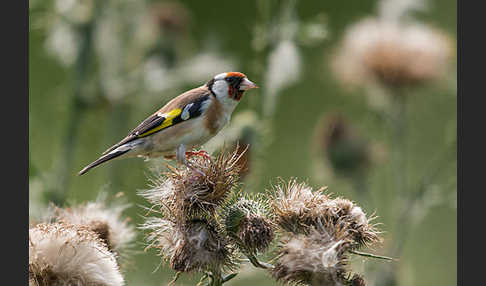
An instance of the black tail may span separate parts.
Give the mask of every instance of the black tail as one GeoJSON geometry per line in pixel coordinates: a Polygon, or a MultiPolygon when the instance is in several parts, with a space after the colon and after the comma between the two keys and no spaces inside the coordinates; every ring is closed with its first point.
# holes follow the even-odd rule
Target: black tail
{"type": "Polygon", "coordinates": [[[105,162],[124,154],[131,150],[129,149],[127,150],[112,152],[101,157],[95,161],[91,163],[81,170],[78,174],[79,176],[82,175],[91,169],[105,162]]]}

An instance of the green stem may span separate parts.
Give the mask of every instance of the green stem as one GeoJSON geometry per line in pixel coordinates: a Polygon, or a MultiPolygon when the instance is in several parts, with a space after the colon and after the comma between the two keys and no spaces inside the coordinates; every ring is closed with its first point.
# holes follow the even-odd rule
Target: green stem
{"type": "Polygon", "coordinates": [[[225,283],[230,280],[237,276],[239,274],[237,273],[232,273],[230,274],[229,274],[223,277],[223,283],[225,283]]]}
{"type": "Polygon", "coordinates": [[[173,281],[170,281],[168,285],[171,286],[169,285],[174,285],[176,281],[177,281],[180,276],[182,272],[178,271],[178,273],[177,271],[175,275],[172,280],[173,281]]]}
{"type": "Polygon", "coordinates": [[[223,278],[221,275],[221,272],[218,270],[214,272],[208,272],[206,273],[208,277],[209,281],[207,285],[206,283],[206,286],[220,286],[224,283],[223,278]]]}
{"type": "Polygon", "coordinates": [[[272,269],[274,266],[270,264],[264,262],[260,262],[253,254],[245,254],[249,260],[251,264],[258,268],[267,269],[272,269]]]}
{"type": "Polygon", "coordinates": [[[368,257],[373,258],[386,260],[393,261],[397,261],[399,260],[394,258],[383,256],[377,255],[369,253],[362,252],[353,250],[350,251],[350,253],[362,256],[364,257],[368,257]]]}
{"type": "Polygon", "coordinates": [[[395,150],[394,153],[395,163],[394,170],[396,182],[396,186],[395,187],[398,199],[404,196],[408,190],[407,189],[407,148],[406,144],[407,134],[406,100],[406,95],[402,91],[397,88],[391,88],[390,90],[392,94],[394,107],[393,110],[393,126],[392,124],[393,131],[392,142],[395,150]]]}
{"type": "MultiPolygon", "coordinates": [[[[395,180],[395,203],[399,203],[398,212],[398,232],[408,232],[408,226],[402,221],[408,219],[403,217],[403,201],[408,202],[407,170],[406,157],[407,159],[406,136],[407,132],[406,127],[406,94],[398,87],[390,87],[388,89],[393,100],[393,104],[391,120],[392,135],[393,159],[393,165],[392,169],[395,180]]],[[[376,281],[376,285],[396,285],[396,265],[394,264],[382,268],[379,280],[376,281]]],[[[398,256],[401,251],[402,245],[399,241],[395,241],[391,254],[393,256],[398,256]]],[[[405,234],[397,234],[398,240],[405,234]]]]}
{"type": "MultiPolygon", "coordinates": [[[[407,157],[405,141],[406,126],[405,122],[406,118],[405,113],[405,95],[396,90],[395,96],[395,110],[397,113],[395,118],[393,127],[396,128],[393,142],[397,149],[395,153],[395,170],[397,194],[401,206],[397,221],[398,226],[394,234],[395,242],[390,252],[392,256],[398,256],[402,251],[412,226],[411,223],[412,216],[409,211],[425,197],[429,185],[435,181],[435,177],[441,173],[449,158],[442,153],[438,155],[438,160],[432,160],[428,169],[434,172],[423,176],[417,184],[417,185],[409,189],[408,188],[406,168],[406,159],[407,157]]],[[[396,272],[394,268],[397,265],[391,265],[392,269],[385,268],[379,276],[381,278],[375,285],[396,285],[396,272]]],[[[451,151],[447,147],[445,151],[446,155],[451,151]]]]}
{"type": "Polygon", "coordinates": [[[238,246],[242,252],[248,259],[249,262],[254,266],[258,268],[267,269],[271,269],[275,267],[271,264],[263,262],[260,262],[252,251],[248,250],[240,239],[240,238],[236,236],[232,236],[238,246]]]}
{"type": "Polygon", "coordinates": [[[212,286],[221,285],[227,282],[232,279],[238,275],[238,273],[232,273],[223,277],[219,276],[219,279],[215,279],[212,274],[204,274],[206,275],[202,277],[200,281],[197,285],[201,285],[200,284],[204,279],[209,278],[209,282],[204,286],[212,286]]]}

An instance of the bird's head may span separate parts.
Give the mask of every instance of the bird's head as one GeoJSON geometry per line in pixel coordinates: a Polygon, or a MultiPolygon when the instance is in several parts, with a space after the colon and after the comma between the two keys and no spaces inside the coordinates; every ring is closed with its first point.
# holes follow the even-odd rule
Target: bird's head
{"type": "Polygon", "coordinates": [[[258,88],[258,86],[249,80],[243,73],[237,72],[225,72],[217,75],[207,83],[207,86],[212,92],[219,100],[223,100],[231,99],[237,102],[241,99],[245,91],[251,89],[258,88]]]}

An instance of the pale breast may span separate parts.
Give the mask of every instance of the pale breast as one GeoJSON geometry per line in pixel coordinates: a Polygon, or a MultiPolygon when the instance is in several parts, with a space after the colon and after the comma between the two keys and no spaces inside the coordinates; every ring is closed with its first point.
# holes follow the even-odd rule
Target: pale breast
{"type": "Polygon", "coordinates": [[[147,137],[147,143],[145,152],[154,154],[163,154],[174,151],[179,145],[183,144],[189,148],[199,146],[207,142],[212,136],[206,128],[204,128],[203,117],[193,119],[179,123],[176,125],[154,134],[153,136],[147,137]]]}

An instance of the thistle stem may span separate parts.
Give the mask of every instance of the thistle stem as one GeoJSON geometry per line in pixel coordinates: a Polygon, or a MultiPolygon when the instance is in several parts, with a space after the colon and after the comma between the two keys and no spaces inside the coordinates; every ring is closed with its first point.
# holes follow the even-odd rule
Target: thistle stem
{"type": "Polygon", "coordinates": [[[253,254],[246,254],[251,264],[258,268],[267,269],[272,269],[273,267],[273,265],[264,262],[260,262],[253,254]]]}
{"type": "Polygon", "coordinates": [[[247,249],[246,249],[244,244],[237,236],[233,236],[233,238],[237,243],[239,247],[242,251],[245,256],[247,257],[249,262],[254,266],[258,268],[267,269],[273,269],[274,267],[273,265],[268,263],[262,262],[259,261],[252,252],[247,249]]]}
{"type": "Polygon", "coordinates": [[[224,283],[232,279],[238,275],[238,273],[233,273],[229,274],[223,277],[223,283],[224,283]]]}
{"type": "Polygon", "coordinates": [[[209,279],[209,283],[208,286],[221,286],[223,283],[223,279],[221,275],[220,271],[216,271],[218,272],[208,272],[209,279]]]}
{"type": "Polygon", "coordinates": [[[172,280],[173,281],[170,281],[168,285],[171,286],[169,285],[174,285],[176,281],[177,281],[180,276],[182,272],[178,271],[178,273],[177,271],[175,275],[172,280]]]}
{"type": "Polygon", "coordinates": [[[386,260],[393,261],[397,261],[399,260],[394,258],[383,256],[377,255],[369,253],[362,252],[353,250],[349,251],[349,252],[356,255],[360,255],[360,256],[373,258],[386,260]]]}
{"type": "Polygon", "coordinates": [[[390,88],[390,92],[392,93],[394,107],[393,112],[392,126],[393,130],[392,142],[395,149],[394,153],[395,163],[394,170],[396,182],[395,188],[399,199],[407,193],[407,161],[406,163],[407,155],[407,148],[406,144],[407,132],[407,127],[406,120],[407,122],[406,109],[406,95],[402,94],[403,92],[397,88],[390,88]]]}

